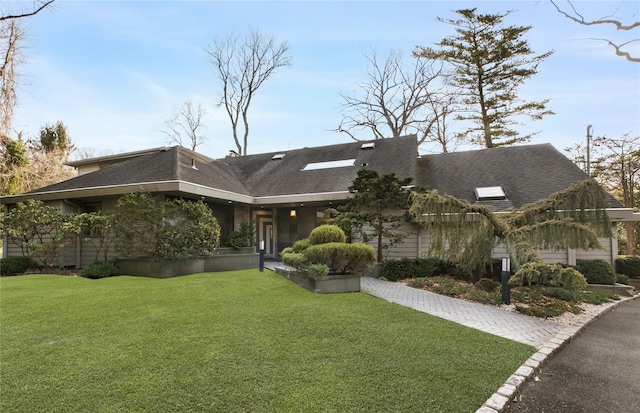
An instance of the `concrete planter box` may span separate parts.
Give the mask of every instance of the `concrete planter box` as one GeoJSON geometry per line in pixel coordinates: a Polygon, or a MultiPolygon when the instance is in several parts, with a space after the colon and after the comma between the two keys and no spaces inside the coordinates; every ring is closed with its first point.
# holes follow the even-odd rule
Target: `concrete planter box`
{"type": "Polygon", "coordinates": [[[159,278],[167,278],[196,273],[204,272],[205,260],[192,260],[184,262],[170,262],[168,263],[155,261],[147,258],[124,258],[118,259],[116,263],[123,275],[132,275],[159,278]]]}
{"type": "Polygon", "coordinates": [[[255,247],[251,246],[253,247],[248,247],[234,248],[228,247],[218,248],[216,251],[216,255],[226,255],[247,254],[251,254],[256,252],[255,247]]]}
{"type": "MultiPolygon", "coordinates": [[[[254,252],[252,247],[249,253],[243,253],[235,252],[227,254],[225,253],[221,253],[206,259],[204,263],[204,271],[208,272],[235,271],[236,270],[259,268],[259,259],[260,255],[254,252]]],[[[235,251],[240,251],[238,250],[232,249],[235,251]]]]}
{"type": "Polygon", "coordinates": [[[383,269],[383,264],[381,263],[377,263],[370,269],[366,269],[362,271],[368,276],[374,278],[378,278],[382,275],[383,269]]]}
{"type": "Polygon", "coordinates": [[[625,297],[630,297],[634,296],[634,285],[628,285],[616,283],[615,285],[597,284],[588,284],[585,291],[600,291],[609,292],[625,297]]]}
{"type": "Polygon", "coordinates": [[[640,279],[630,279],[630,284],[637,289],[640,290],[640,279]]]}
{"type": "Polygon", "coordinates": [[[335,293],[356,292],[360,292],[360,284],[361,276],[358,274],[330,275],[322,279],[312,279],[298,275],[294,272],[278,268],[276,272],[312,292],[321,294],[328,293],[335,293]]]}

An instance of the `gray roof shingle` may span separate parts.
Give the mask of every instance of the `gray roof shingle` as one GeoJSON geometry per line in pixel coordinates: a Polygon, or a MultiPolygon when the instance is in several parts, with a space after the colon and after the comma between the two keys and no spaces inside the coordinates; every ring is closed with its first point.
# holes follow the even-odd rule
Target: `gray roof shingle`
{"type": "MultiPolygon", "coordinates": [[[[161,148],[134,158],[128,158],[117,164],[33,191],[34,194],[69,190],[174,181],[180,181],[251,197],[315,194],[346,192],[360,169],[365,168],[384,174],[394,172],[400,178],[413,177],[415,185],[423,186],[473,203],[477,202],[474,192],[474,188],[502,186],[508,199],[480,201],[498,210],[521,207],[525,204],[537,201],[587,178],[586,174],[550,144],[507,147],[462,152],[417,156],[417,143],[415,135],[371,141],[376,146],[372,149],[362,149],[363,142],[356,142],[214,160],[205,156],[181,147],[161,148]],[[315,170],[303,170],[308,163],[347,160],[354,160],[353,165],[315,170]],[[284,153],[283,159],[273,160],[273,154],[284,153]]],[[[611,198],[612,207],[621,207],[620,203],[611,198]]]]}

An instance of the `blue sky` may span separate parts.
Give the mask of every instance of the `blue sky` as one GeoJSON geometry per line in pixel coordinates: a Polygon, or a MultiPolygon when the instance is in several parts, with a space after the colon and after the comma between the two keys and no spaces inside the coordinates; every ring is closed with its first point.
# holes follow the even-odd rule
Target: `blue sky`
{"type": "MultiPolygon", "coordinates": [[[[640,135],[640,65],[615,56],[611,47],[592,38],[629,39],[634,37],[607,27],[583,27],[564,18],[547,1],[283,1],[232,1],[57,1],[55,7],[25,21],[29,35],[26,62],[21,68],[21,86],[14,128],[33,138],[44,124],[63,120],[78,148],[91,148],[96,156],[167,145],[163,121],[188,99],[207,108],[204,131],[207,141],[198,151],[217,159],[235,148],[228,118],[218,103],[216,76],[204,49],[218,36],[257,30],[289,43],[294,65],[278,70],[257,93],[249,113],[250,129],[248,153],[261,153],[352,141],[346,135],[331,131],[339,125],[343,110],[340,94],[355,91],[354,83],[365,81],[366,62],[363,53],[369,49],[384,57],[393,50],[402,51],[408,60],[415,45],[430,46],[452,33],[452,27],[436,21],[436,17],[455,18],[452,10],[473,7],[483,14],[515,10],[505,23],[533,26],[526,36],[536,54],[554,49],[556,53],[539,66],[539,73],[519,90],[524,99],[551,99],[548,107],[557,114],[519,129],[524,133],[540,131],[531,143],[551,143],[560,149],[585,139],[587,124],[593,125],[595,135],[618,137],[626,133],[640,135]]],[[[573,1],[588,20],[614,14],[626,22],[640,20],[639,1],[573,1]]],[[[439,150],[426,144],[420,151],[427,153],[439,150]]],[[[640,56],[640,43],[635,43],[635,54],[640,56]]]]}

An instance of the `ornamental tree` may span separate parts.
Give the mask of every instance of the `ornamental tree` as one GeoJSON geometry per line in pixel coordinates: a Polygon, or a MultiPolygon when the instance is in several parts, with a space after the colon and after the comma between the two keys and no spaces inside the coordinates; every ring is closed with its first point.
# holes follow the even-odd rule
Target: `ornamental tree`
{"type": "Polygon", "coordinates": [[[471,274],[474,281],[479,280],[484,270],[491,262],[491,254],[497,244],[504,244],[512,261],[512,267],[516,269],[527,262],[541,261],[536,252],[539,248],[556,250],[565,248],[586,249],[602,249],[597,236],[612,236],[611,223],[607,214],[608,194],[593,180],[585,180],[535,203],[523,206],[520,210],[498,215],[485,206],[466,202],[451,196],[442,196],[434,190],[412,191],[410,212],[414,219],[426,227],[431,241],[425,251],[427,255],[452,262],[461,270],[471,274]]]}
{"type": "Polygon", "coordinates": [[[409,192],[408,188],[413,178],[400,179],[395,173],[380,175],[375,171],[362,168],[348,190],[353,196],[347,200],[347,203],[332,211],[334,216],[333,221],[345,231],[352,238],[360,239],[365,243],[377,239],[377,262],[381,263],[383,259],[383,252],[402,242],[408,236],[407,232],[400,231],[400,227],[408,221],[407,210],[409,206],[409,192]]]}
{"type": "Polygon", "coordinates": [[[219,245],[220,227],[211,210],[201,201],[188,201],[180,199],[163,201],[147,193],[126,194],[118,200],[114,212],[116,217],[114,229],[117,252],[126,257],[145,257],[162,262],[181,261],[192,259],[211,257],[219,245]]]}

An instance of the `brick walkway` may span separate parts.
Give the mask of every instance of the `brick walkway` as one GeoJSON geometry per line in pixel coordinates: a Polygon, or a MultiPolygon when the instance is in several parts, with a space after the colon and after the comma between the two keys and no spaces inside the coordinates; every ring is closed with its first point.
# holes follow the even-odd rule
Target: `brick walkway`
{"type": "Polygon", "coordinates": [[[361,280],[361,292],[407,307],[502,337],[534,346],[539,349],[546,343],[558,334],[564,327],[554,323],[503,310],[498,308],[440,295],[406,286],[399,283],[386,281],[364,276],[361,280]]]}

